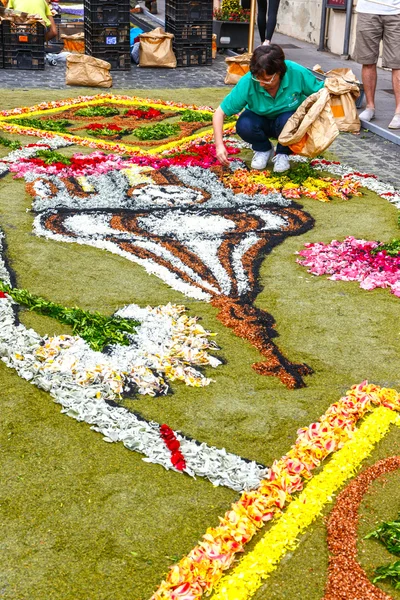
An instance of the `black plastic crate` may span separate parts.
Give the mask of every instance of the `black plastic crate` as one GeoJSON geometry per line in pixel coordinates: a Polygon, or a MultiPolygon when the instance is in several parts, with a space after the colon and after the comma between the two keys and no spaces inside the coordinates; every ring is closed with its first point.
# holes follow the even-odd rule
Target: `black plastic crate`
{"type": "Polygon", "coordinates": [[[130,70],[131,66],[131,57],[129,51],[114,49],[110,47],[105,48],[104,46],[91,45],[90,43],[85,42],[85,52],[86,54],[100,59],[109,62],[111,65],[111,70],[130,70]]]}
{"type": "Polygon", "coordinates": [[[166,0],[165,11],[167,17],[177,22],[211,21],[213,14],[213,0],[166,0]]]}
{"type": "Polygon", "coordinates": [[[129,0],[84,0],[84,19],[86,23],[99,23],[111,25],[130,22],[130,4],[129,0]]]}
{"type": "Polygon", "coordinates": [[[176,43],[193,44],[211,44],[212,40],[212,32],[213,26],[212,21],[192,23],[178,22],[166,17],[165,30],[175,36],[174,40],[176,43]]]}
{"type": "Polygon", "coordinates": [[[44,48],[23,46],[17,45],[19,46],[9,46],[3,48],[3,53],[4,69],[29,70],[44,70],[45,66],[45,53],[44,48]]]}
{"type": "Polygon", "coordinates": [[[102,46],[106,47],[124,49],[129,52],[130,46],[130,24],[111,25],[85,24],[85,38],[89,44],[102,46]]]}
{"type": "Polygon", "coordinates": [[[212,65],[212,49],[211,45],[193,45],[185,46],[177,44],[174,44],[174,50],[176,57],[178,67],[203,66],[212,65]]]}
{"type": "Polygon", "coordinates": [[[33,22],[35,23],[25,24],[16,23],[6,20],[2,21],[3,39],[3,44],[5,47],[22,46],[40,46],[44,45],[45,39],[45,28],[41,23],[33,22]]]}

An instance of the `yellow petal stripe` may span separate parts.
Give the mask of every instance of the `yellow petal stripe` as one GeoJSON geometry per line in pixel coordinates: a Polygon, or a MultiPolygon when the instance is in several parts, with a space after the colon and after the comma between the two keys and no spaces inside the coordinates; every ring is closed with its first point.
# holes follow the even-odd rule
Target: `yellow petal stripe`
{"type": "Polygon", "coordinates": [[[295,549],[298,544],[298,537],[313,521],[321,512],[325,504],[332,500],[332,495],[342,486],[345,481],[354,475],[362,462],[372,451],[376,443],[384,437],[392,423],[400,426],[399,415],[387,408],[379,407],[369,415],[351,439],[331,459],[328,465],[310,481],[298,498],[289,505],[287,510],[264,536],[251,553],[248,554],[230,574],[220,580],[217,591],[212,600],[247,600],[251,598],[287,552],[295,549]]]}

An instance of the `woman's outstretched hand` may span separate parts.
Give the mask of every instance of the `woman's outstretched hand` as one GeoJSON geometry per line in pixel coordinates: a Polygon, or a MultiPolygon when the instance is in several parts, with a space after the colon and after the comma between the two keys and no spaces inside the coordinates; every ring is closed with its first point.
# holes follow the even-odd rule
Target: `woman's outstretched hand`
{"type": "Polygon", "coordinates": [[[225,166],[229,166],[230,163],[228,159],[228,153],[224,144],[219,144],[221,145],[216,145],[216,156],[220,163],[224,165],[225,166]]]}
{"type": "Polygon", "coordinates": [[[225,166],[229,166],[228,153],[225,146],[223,142],[223,133],[224,113],[220,107],[218,107],[215,112],[213,118],[213,123],[214,137],[216,152],[216,156],[218,160],[221,164],[225,166]]]}

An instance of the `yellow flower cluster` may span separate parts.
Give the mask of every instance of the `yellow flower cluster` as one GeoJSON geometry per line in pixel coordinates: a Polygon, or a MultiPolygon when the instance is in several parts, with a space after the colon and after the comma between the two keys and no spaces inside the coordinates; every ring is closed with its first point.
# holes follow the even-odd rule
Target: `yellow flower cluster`
{"type": "Polygon", "coordinates": [[[223,577],[218,586],[218,592],[213,596],[213,600],[247,600],[252,597],[263,582],[276,567],[286,553],[295,549],[298,544],[298,538],[320,513],[324,506],[331,501],[333,495],[356,471],[363,461],[372,451],[376,443],[384,437],[393,422],[400,426],[399,415],[387,408],[379,407],[373,411],[344,447],[335,454],[324,470],[310,481],[304,491],[289,506],[287,510],[254,548],[239,564],[230,575],[223,577]]]}
{"type": "Polygon", "coordinates": [[[292,199],[297,199],[303,196],[312,198],[322,202],[329,202],[331,198],[338,198],[346,200],[350,196],[361,196],[360,190],[361,184],[357,181],[351,181],[347,178],[337,179],[326,177],[309,177],[300,184],[295,183],[286,175],[271,175],[269,171],[260,172],[255,170],[249,171],[245,169],[238,169],[231,175],[224,176],[224,183],[229,187],[239,192],[253,195],[257,193],[269,194],[270,193],[281,193],[284,197],[292,199]]]}
{"type": "Polygon", "coordinates": [[[189,105],[178,102],[162,100],[157,100],[133,96],[126,96],[104,93],[93,96],[81,96],[74,98],[64,99],[41,103],[30,107],[22,107],[9,110],[0,111],[0,119],[6,119],[21,115],[28,116],[32,116],[47,113],[49,111],[56,112],[65,110],[69,108],[83,107],[108,103],[115,103],[124,104],[128,106],[139,105],[144,105],[162,109],[170,109],[176,111],[183,111],[188,109],[214,113],[213,108],[206,106],[189,105]]]}

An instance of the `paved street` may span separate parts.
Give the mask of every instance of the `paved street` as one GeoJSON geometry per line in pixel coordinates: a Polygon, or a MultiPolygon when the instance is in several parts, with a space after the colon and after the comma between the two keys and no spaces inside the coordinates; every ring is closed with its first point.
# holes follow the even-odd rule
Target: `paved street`
{"type": "MultiPolygon", "coordinates": [[[[113,83],[113,90],[133,88],[137,89],[174,88],[223,87],[226,68],[223,56],[218,56],[211,66],[167,69],[140,68],[133,64],[130,71],[112,71],[113,83]]],[[[26,71],[0,70],[0,88],[17,89],[25,88],[56,89],[72,89],[65,84],[65,64],[55,66],[46,66],[45,71],[26,71]]]]}
{"type": "Polygon", "coordinates": [[[398,188],[400,185],[399,175],[400,157],[400,146],[392,143],[375,134],[366,131],[362,131],[359,135],[348,134],[344,133],[338,137],[329,149],[329,151],[335,154],[341,162],[351,165],[355,169],[363,172],[372,173],[378,176],[382,181],[390,183],[398,188]]]}

